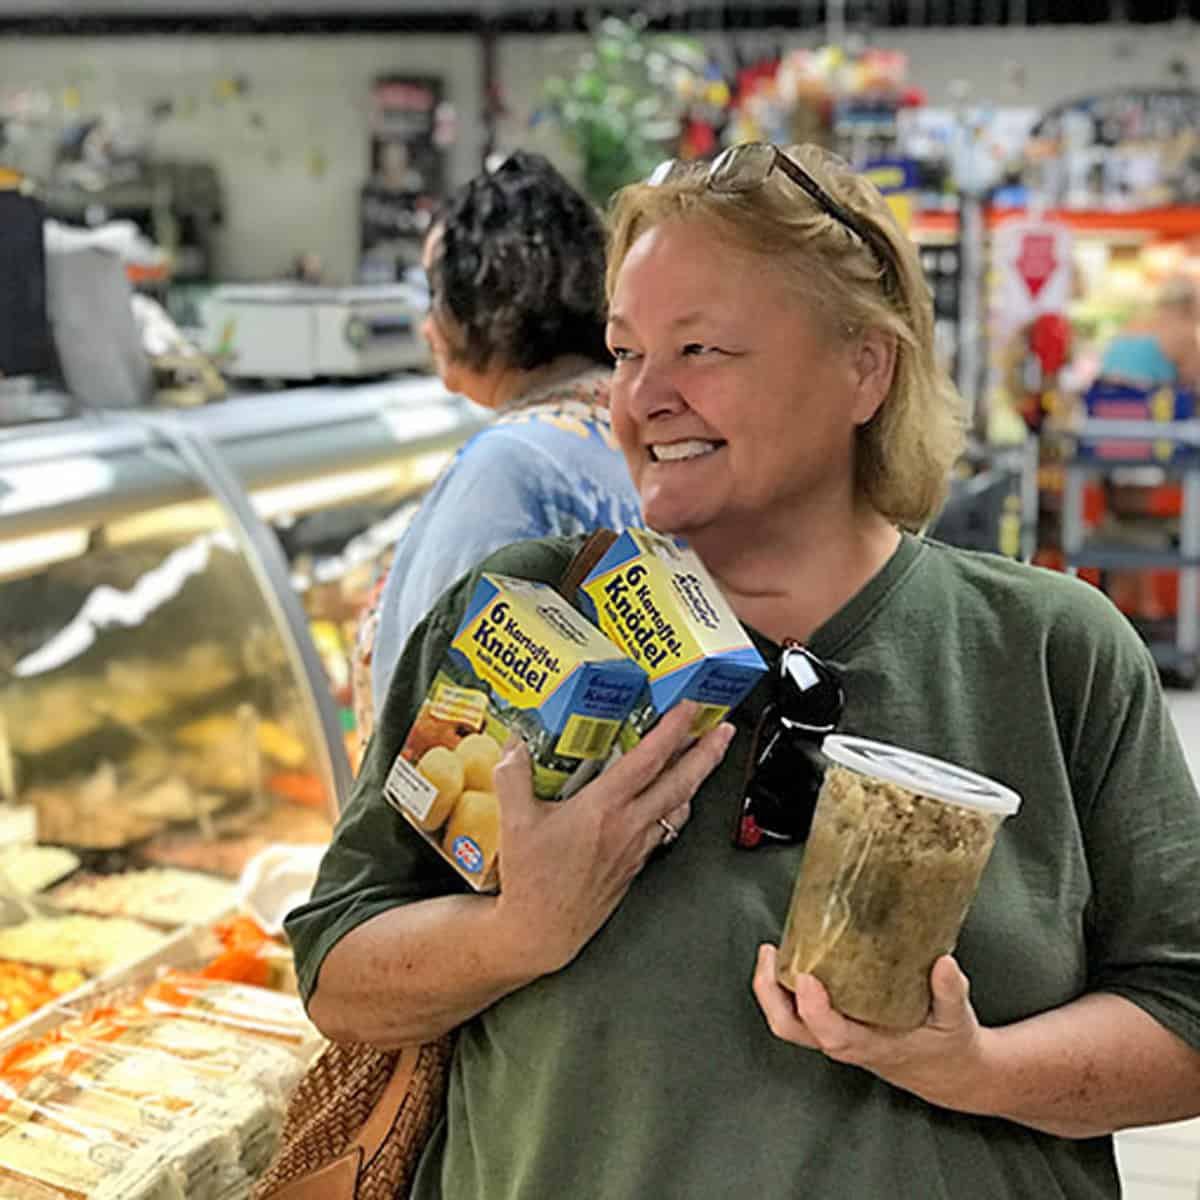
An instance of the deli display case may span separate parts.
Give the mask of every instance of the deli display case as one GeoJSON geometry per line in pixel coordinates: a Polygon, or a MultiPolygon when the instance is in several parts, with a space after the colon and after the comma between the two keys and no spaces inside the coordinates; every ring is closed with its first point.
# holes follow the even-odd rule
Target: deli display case
{"type": "Polygon", "coordinates": [[[315,646],[305,590],[318,594],[333,561],[352,568],[354,544],[384,553],[398,517],[424,492],[453,452],[482,422],[478,412],[431,380],[409,378],[356,387],[295,390],[176,415],[111,414],[0,433],[0,896],[20,901],[0,906],[0,963],[76,973],[58,980],[63,989],[106,969],[144,957],[190,922],[209,922],[232,907],[235,883],[248,861],[269,845],[324,843],[352,782],[344,726],[326,660],[315,646]],[[79,955],[56,953],[73,940],[79,955]]]}

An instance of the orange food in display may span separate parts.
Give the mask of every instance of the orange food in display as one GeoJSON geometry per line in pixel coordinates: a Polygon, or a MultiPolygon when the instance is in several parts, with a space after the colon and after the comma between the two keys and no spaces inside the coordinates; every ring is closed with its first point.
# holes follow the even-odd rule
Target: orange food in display
{"type": "Polygon", "coordinates": [[[0,961],[0,1027],[11,1025],[83,984],[86,978],[79,970],[43,968],[9,961],[0,961]]]}

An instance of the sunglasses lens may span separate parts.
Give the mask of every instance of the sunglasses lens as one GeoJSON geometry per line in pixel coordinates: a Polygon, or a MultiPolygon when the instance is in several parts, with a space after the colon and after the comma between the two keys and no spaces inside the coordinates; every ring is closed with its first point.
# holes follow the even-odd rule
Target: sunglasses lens
{"type": "Polygon", "coordinates": [[[823,763],[816,743],[789,739],[780,732],[767,739],[753,772],[743,804],[741,820],[737,835],[737,844],[749,849],[764,839],[791,843],[804,840],[808,835],[823,777],[823,763]]]}
{"type": "Polygon", "coordinates": [[[708,175],[708,186],[714,191],[732,193],[753,190],[764,182],[773,168],[776,153],[773,146],[762,143],[748,143],[731,147],[720,154],[713,162],[708,175]]]}
{"type": "Polygon", "coordinates": [[[844,691],[838,674],[830,666],[802,647],[790,647],[784,651],[780,661],[780,676],[779,703],[782,720],[789,725],[811,732],[830,732],[836,727],[844,708],[844,691]]]}

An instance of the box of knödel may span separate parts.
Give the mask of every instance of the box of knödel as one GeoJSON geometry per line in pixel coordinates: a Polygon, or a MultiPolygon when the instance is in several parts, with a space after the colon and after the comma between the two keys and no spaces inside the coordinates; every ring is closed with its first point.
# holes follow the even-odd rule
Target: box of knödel
{"type": "Polygon", "coordinates": [[[632,529],[622,533],[581,584],[580,608],[606,635],[648,673],[648,688],[622,732],[622,748],[630,747],[674,704],[686,698],[701,704],[692,732],[697,736],[718,724],[747,694],[768,668],[695,551],[652,531],[632,529]]]}
{"type": "Polygon", "coordinates": [[[564,798],[597,773],[611,752],[620,729],[646,687],[646,674],[548,585],[485,572],[475,588],[465,614],[384,784],[384,796],[477,891],[496,891],[501,883],[498,858],[499,808],[492,772],[511,733],[523,735],[532,756],[534,792],[542,799],[564,798]]]}

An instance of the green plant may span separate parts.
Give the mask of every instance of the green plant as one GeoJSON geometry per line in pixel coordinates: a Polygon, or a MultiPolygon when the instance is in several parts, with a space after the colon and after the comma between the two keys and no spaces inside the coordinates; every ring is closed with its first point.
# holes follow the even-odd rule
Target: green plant
{"type": "Polygon", "coordinates": [[[659,161],[675,153],[691,98],[705,69],[705,51],[697,42],[675,36],[644,33],[644,21],[607,18],[600,22],[593,35],[593,42],[570,77],[552,76],[542,85],[541,106],[532,118],[534,124],[548,119],[556,124],[581,161],[583,188],[594,202],[603,207],[615,190],[648,174],[659,161]]]}

